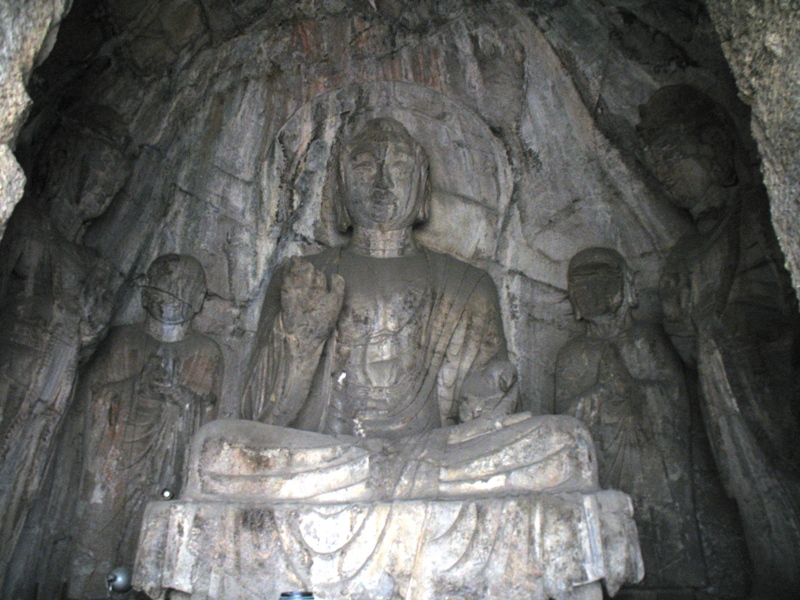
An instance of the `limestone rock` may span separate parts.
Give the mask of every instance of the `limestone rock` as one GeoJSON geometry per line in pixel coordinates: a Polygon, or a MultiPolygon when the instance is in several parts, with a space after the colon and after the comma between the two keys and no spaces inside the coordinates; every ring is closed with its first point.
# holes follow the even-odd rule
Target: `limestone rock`
{"type": "Polygon", "coordinates": [[[742,98],[752,109],[752,133],[758,143],[762,161],[761,168],[769,194],[773,222],[787,260],[787,268],[791,272],[796,292],[800,295],[800,246],[797,242],[796,230],[800,219],[800,143],[800,16],[796,2],[762,3],[749,0],[736,0],[729,2],[706,0],[710,15],[718,31],[723,51],[735,76],[742,98]]]}
{"type": "Polygon", "coordinates": [[[49,54],[55,43],[60,21],[71,5],[70,0],[36,0],[29,2],[3,2],[0,6],[0,237],[4,234],[6,224],[14,207],[21,198],[25,182],[25,178],[11,152],[14,148],[17,137],[28,113],[30,99],[25,88],[32,72],[49,54]]]}

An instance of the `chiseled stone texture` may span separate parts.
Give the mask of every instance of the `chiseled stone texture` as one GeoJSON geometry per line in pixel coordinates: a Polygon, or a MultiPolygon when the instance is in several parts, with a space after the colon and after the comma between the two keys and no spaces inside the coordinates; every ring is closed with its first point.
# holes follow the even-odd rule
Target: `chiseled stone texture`
{"type": "Polygon", "coordinates": [[[794,0],[763,2],[755,0],[704,0],[710,15],[718,31],[722,48],[734,74],[742,97],[752,108],[751,128],[761,155],[761,170],[769,193],[773,224],[786,257],[787,268],[792,274],[795,290],[800,293],[800,244],[797,237],[797,227],[800,222],[800,106],[800,5],[794,0]]]}
{"type": "Polygon", "coordinates": [[[180,501],[151,503],[147,509],[134,576],[134,585],[156,599],[173,598],[248,600],[278,597],[283,591],[311,589],[319,600],[339,598],[423,600],[433,598],[466,599],[601,600],[601,582],[612,596],[623,583],[638,581],[644,575],[628,496],[611,490],[591,493],[537,494],[491,499],[436,501],[406,501],[318,505],[180,501]]]}
{"type": "Polygon", "coordinates": [[[18,135],[28,113],[30,99],[25,88],[33,68],[42,62],[53,48],[61,18],[69,9],[71,0],[40,0],[16,1],[0,2],[0,239],[5,231],[6,224],[14,207],[22,197],[25,185],[25,176],[12,153],[18,135]]]}
{"type": "MultiPolygon", "coordinates": [[[[489,272],[498,287],[511,358],[518,368],[520,393],[527,409],[542,414],[553,411],[553,372],[557,349],[580,331],[567,301],[566,276],[568,258],[589,245],[617,248],[637,273],[641,296],[636,318],[660,318],[657,284],[665,256],[692,224],[672,208],[637,160],[634,137],[639,105],[664,84],[687,83],[707,91],[733,115],[741,131],[750,116],[736,101],[737,91],[701,4],[584,0],[496,1],[344,2],[337,0],[288,1],[108,0],[69,37],[60,34],[56,50],[42,67],[41,103],[26,132],[39,144],[20,148],[33,157],[49,139],[46,117],[65,109],[61,100],[102,104],[123,116],[136,151],[131,180],[104,213],[89,221],[83,244],[115,267],[118,280],[95,287],[117,303],[113,319],[94,313],[102,328],[138,322],[143,317],[136,280],[155,256],[171,252],[192,253],[207,269],[210,295],[195,325],[219,343],[227,364],[220,415],[235,414],[265,289],[277,265],[288,256],[317,252],[332,242],[319,218],[331,136],[350,108],[387,93],[398,102],[392,112],[430,149],[445,141],[454,154],[432,157],[435,204],[424,242],[489,272]],[[93,54],[67,51],[101,31],[93,54]]],[[[718,580],[738,590],[745,564],[721,570],[718,580]]],[[[53,347],[41,344],[32,353],[43,364],[56,363],[53,347]]],[[[92,348],[76,336],[65,353],[87,355],[92,348]]],[[[26,11],[44,3],[4,2],[0,9],[26,11]]],[[[66,286],[53,292],[57,303],[77,296],[66,286]]],[[[72,379],[59,377],[65,400],[71,398],[72,379]]],[[[32,562],[40,552],[40,543],[27,536],[32,562]]],[[[34,582],[28,564],[17,572],[22,580],[34,582]]],[[[52,255],[72,255],[56,244],[52,255]]],[[[48,440],[39,456],[53,453],[48,440]]],[[[77,1],[70,18],[85,4],[77,1]]],[[[725,561],[713,557],[715,570],[725,561]]]]}

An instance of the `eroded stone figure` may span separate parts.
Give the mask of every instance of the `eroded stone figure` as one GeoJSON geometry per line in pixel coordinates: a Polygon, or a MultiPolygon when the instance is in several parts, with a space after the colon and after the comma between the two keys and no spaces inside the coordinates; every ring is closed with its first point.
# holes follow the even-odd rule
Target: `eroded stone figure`
{"type": "Polygon", "coordinates": [[[586,423],[596,444],[601,487],[622,490],[632,496],[646,572],[642,585],[652,587],[702,587],[704,583],[703,558],[695,519],[691,481],[690,441],[690,411],[681,365],[663,334],[651,325],[635,322],[630,312],[637,302],[633,274],[620,253],[608,248],[590,248],[577,253],[570,262],[568,273],[569,296],[576,318],[587,322],[586,334],[567,342],[557,356],[555,389],[557,412],[571,414],[586,423]]]}
{"type": "MultiPolygon", "coordinates": [[[[428,250],[415,242],[412,227],[426,218],[430,196],[426,153],[396,120],[372,120],[345,145],[339,157],[338,217],[340,229],[353,228],[350,244],[303,259],[290,259],[273,279],[265,301],[251,380],[244,396],[243,416],[272,425],[325,434],[350,436],[354,444],[367,450],[373,460],[368,473],[355,475],[339,491],[343,499],[435,498],[478,491],[487,486],[508,490],[576,489],[594,484],[592,443],[582,426],[568,417],[533,418],[527,413],[511,415],[516,407],[515,370],[508,360],[496,289],[487,273],[451,257],[428,250]]],[[[321,475],[319,483],[330,498],[332,482],[321,475]]],[[[304,497],[312,497],[313,486],[305,488],[304,497]]]]}
{"type": "Polygon", "coordinates": [[[774,236],[768,229],[768,216],[759,213],[752,199],[762,191],[746,181],[747,169],[741,169],[735,131],[728,117],[713,101],[685,85],[659,90],[643,108],[640,134],[645,144],[645,159],[675,205],[688,211],[696,230],[680,240],[668,257],[660,283],[666,329],[687,364],[697,369],[703,417],[717,465],[728,494],[737,500],[756,577],[753,597],[794,598],[800,579],[800,464],[796,441],[800,428],[796,370],[798,329],[797,310],[774,236]]]}
{"type": "Polygon", "coordinates": [[[340,229],[353,228],[348,246],[285,262],[272,279],[266,297],[241,413],[249,420],[211,422],[195,437],[184,496],[177,502],[150,505],[133,583],[156,598],[169,592],[246,599],[257,597],[251,590],[280,594],[280,586],[314,590],[320,597],[430,598],[446,590],[455,597],[601,598],[601,580],[613,595],[623,582],[641,579],[641,561],[626,495],[599,491],[593,444],[584,425],[571,416],[536,416],[514,412],[517,402],[514,369],[508,359],[496,288],[486,272],[417,244],[413,227],[428,217],[430,190],[426,152],[396,120],[372,119],[342,146],[334,170],[338,180],[337,211],[340,229]]]}
{"type": "Polygon", "coordinates": [[[71,566],[69,576],[69,597],[99,597],[107,592],[106,576],[115,566],[132,565],[143,511],[148,501],[180,492],[181,478],[191,437],[204,423],[214,418],[223,372],[222,354],[216,343],[208,337],[192,331],[192,320],[202,307],[206,292],[205,274],[202,265],[191,256],[170,254],[157,258],[148,269],[141,299],[147,316],[145,323],[114,328],[100,347],[82,382],[78,408],[83,411],[78,429],[83,431],[83,454],[76,512],[72,526],[71,566]]]}
{"type": "Polygon", "coordinates": [[[40,496],[55,441],[72,397],[80,357],[99,342],[106,330],[113,306],[114,292],[122,279],[97,253],[81,244],[86,224],[103,213],[124,185],[130,172],[129,140],[125,126],[119,115],[105,106],[79,106],[70,110],[49,133],[46,148],[36,159],[25,197],[14,212],[0,246],[0,515],[0,595],[11,597],[14,581],[28,581],[28,567],[10,574],[10,561],[24,561],[23,554],[35,557],[39,551],[37,537],[22,532],[35,500],[40,496]]]}

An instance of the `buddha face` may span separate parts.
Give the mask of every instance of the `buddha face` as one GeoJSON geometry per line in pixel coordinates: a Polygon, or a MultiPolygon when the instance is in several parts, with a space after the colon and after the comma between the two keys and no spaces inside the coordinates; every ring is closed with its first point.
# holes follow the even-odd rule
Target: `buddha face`
{"type": "Polygon", "coordinates": [[[381,119],[370,122],[354,140],[345,148],[340,165],[342,181],[343,204],[353,225],[368,229],[377,229],[386,231],[403,229],[412,226],[417,219],[422,205],[423,186],[421,150],[399,123],[386,119],[381,119]]]}

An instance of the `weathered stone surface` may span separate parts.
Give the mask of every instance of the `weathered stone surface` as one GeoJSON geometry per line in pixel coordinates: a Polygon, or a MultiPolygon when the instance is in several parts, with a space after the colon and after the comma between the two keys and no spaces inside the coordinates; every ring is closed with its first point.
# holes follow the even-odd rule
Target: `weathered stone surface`
{"type": "Polygon", "coordinates": [[[411,501],[317,505],[179,501],[151,503],[146,514],[133,584],[156,599],[168,597],[244,600],[278,596],[286,590],[312,589],[316,598],[459,598],[570,599],[601,600],[601,582],[612,595],[622,583],[642,577],[638,546],[632,544],[631,504],[625,495],[610,490],[593,493],[555,494],[439,502],[411,501]]]}
{"type": "Polygon", "coordinates": [[[751,127],[761,155],[761,170],[764,176],[764,182],[769,192],[772,220],[786,258],[786,266],[792,274],[795,289],[800,296],[800,246],[797,242],[797,225],[800,221],[800,139],[800,35],[800,13],[796,2],[756,2],[749,0],[736,0],[729,2],[705,0],[706,6],[719,34],[721,46],[735,76],[741,96],[752,109],[751,127]]]}
{"type": "Polygon", "coordinates": [[[22,196],[26,179],[12,153],[18,135],[30,108],[30,99],[25,89],[33,69],[45,59],[53,48],[61,19],[72,3],[68,0],[37,0],[29,2],[4,2],[0,8],[0,238],[4,235],[6,224],[13,209],[22,196]]]}

